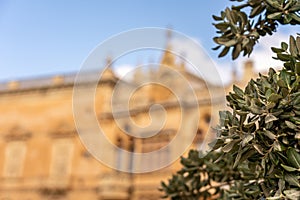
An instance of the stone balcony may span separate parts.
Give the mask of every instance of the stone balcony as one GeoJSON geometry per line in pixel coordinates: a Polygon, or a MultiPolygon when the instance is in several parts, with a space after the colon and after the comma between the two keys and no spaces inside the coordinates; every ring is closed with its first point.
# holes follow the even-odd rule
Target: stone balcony
{"type": "Polygon", "coordinates": [[[109,172],[103,172],[103,174],[96,176],[71,176],[63,178],[37,177],[25,178],[27,177],[13,178],[0,178],[0,198],[2,193],[9,197],[15,197],[17,193],[21,197],[23,196],[29,199],[60,199],[65,200],[84,199],[89,198],[101,200],[158,200],[162,194],[158,190],[161,180],[166,180],[173,173],[169,170],[165,169],[158,172],[155,172],[143,174],[129,174],[115,171],[109,172]]]}

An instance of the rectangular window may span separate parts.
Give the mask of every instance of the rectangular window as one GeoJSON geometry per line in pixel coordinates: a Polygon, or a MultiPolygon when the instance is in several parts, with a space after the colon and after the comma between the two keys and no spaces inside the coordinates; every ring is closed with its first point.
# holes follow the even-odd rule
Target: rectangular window
{"type": "Polygon", "coordinates": [[[7,145],[5,151],[4,171],[3,175],[5,176],[3,177],[20,177],[22,174],[24,163],[26,151],[26,143],[23,141],[14,141],[7,143],[7,145]]]}
{"type": "Polygon", "coordinates": [[[74,146],[74,144],[71,139],[57,139],[53,142],[52,151],[52,160],[50,170],[50,178],[53,184],[57,185],[59,184],[63,184],[68,183],[66,182],[61,180],[65,180],[67,181],[67,179],[70,174],[72,165],[72,161],[74,146]]]}

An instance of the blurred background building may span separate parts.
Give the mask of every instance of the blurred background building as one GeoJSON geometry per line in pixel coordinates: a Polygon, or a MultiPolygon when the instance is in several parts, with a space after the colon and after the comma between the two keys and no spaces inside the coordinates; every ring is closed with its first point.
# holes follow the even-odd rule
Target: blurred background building
{"type": "MultiPolygon", "coordinates": [[[[158,171],[140,174],[126,173],[113,170],[95,159],[81,143],[75,127],[72,108],[72,97],[75,74],[69,74],[28,80],[7,82],[0,85],[0,200],[31,200],[46,199],[79,200],[85,199],[98,200],[158,200],[161,195],[158,190],[161,180],[165,180],[181,167],[178,161],[158,171]]],[[[158,134],[150,138],[142,139],[131,137],[123,132],[114,121],[110,104],[113,90],[119,79],[115,74],[112,68],[108,67],[102,74],[95,97],[95,111],[100,125],[112,143],[123,149],[133,152],[145,153],[153,151],[167,145],[177,132],[181,114],[180,106],[176,100],[176,96],[168,89],[158,85],[151,85],[141,88],[134,93],[130,101],[129,107],[130,115],[119,115],[125,120],[124,128],[130,132],[131,126],[126,127],[126,121],[130,118],[141,126],[146,125],[150,122],[148,111],[151,105],[158,103],[164,107],[167,113],[166,124],[158,134]]],[[[199,77],[187,71],[183,62],[177,63],[175,57],[167,50],[162,54],[160,62],[181,73],[190,83],[196,95],[200,113],[198,124],[197,133],[190,148],[197,148],[203,140],[206,134],[214,133],[209,125],[216,125],[218,117],[211,110],[217,111],[223,109],[225,103],[223,98],[210,99],[208,87],[213,88],[213,92],[222,94],[223,86],[211,86],[199,77]]],[[[182,87],[179,81],[160,68],[147,71],[136,71],[132,79],[127,83],[129,87],[134,87],[141,80],[150,76],[161,77],[175,87],[182,87]]],[[[130,158],[121,155],[119,151],[111,152],[103,148],[120,169],[129,169],[134,168],[136,163],[130,158]]],[[[240,79],[234,74],[232,83],[225,87],[227,93],[234,83],[243,87],[249,79],[254,76],[252,64],[249,60],[245,65],[244,75],[240,79]]],[[[154,158],[139,164],[142,168],[170,158],[176,149],[170,149],[154,158]]],[[[108,57],[106,65],[113,65],[108,57]]],[[[187,120],[193,120],[192,112],[187,120]]],[[[90,79],[80,83],[84,86],[90,79]]],[[[117,100],[122,104],[122,95],[117,100]]],[[[186,128],[187,138],[190,130],[186,128]]],[[[162,117],[157,113],[156,118],[162,117]]]]}

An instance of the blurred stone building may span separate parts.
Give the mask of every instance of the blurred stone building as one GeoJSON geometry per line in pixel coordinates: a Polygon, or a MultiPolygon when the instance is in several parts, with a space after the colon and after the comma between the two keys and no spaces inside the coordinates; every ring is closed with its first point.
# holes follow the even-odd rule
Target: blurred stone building
{"type": "MultiPolygon", "coordinates": [[[[160,194],[157,189],[160,185],[160,180],[165,180],[180,168],[179,160],[160,170],[153,172],[139,174],[120,172],[110,168],[95,159],[84,146],[78,136],[75,126],[72,107],[72,98],[75,73],[70,75],[49,77],[30,80],[8,82],[0,85],[0,200],[36,200],[43,199],[80,200],[84,199],[97,200],[156,200],[160,198],[160,194]]],[[[149,108],[157,102],[165,108],[167,115],[166,123],[158,135],[148,138],[136,138],[126,135],[115,122],[110,103],[113,90],[119,79],[114,73],[112,67],[107,67],[98,83],[98,88],[95,97],[95,110],[99,123],[111,142],[123,149],[133,152],[145,153],[164,147],[176,134],[180,120],[181,110],[175,95],[170,90],[159,85],[149,85],[136,90],[129,103],[130,116],[121,114],[122,108],[116,113],[125,121],[124,129],[131,129],[126,126],[126,122],[130,117],[137,124],[142,126],[152,122],[149,118],[149,108]]],[[[200,113],[197,130],[191,148],[196,148],[201,144],[206,133],[210,133],[209,126],[217,123],[217,117],[212,116],[224,107],[224,98],[211,99],[207,88],[213,89],[214,94],[222,93],[223,87],[210,85],[198,77],[186,70],[184,63],[178,63],[172,54],[167,49],[162,55],[161,64],[170,66],[174,70],[179,71],[190,83],[195,93],[200,113]]],[[[182,86],[170,75],[160,68],[146,72],[137,70],[135,76],[127,83],[129,87],[134,87],[140,80],[150,76],[158,77],[162,75],[167,82],[177,88],[182,86]]],[[[138,162],[133,162],[130,158],[122,156],[117,150],[113,152],[99,146],[106,152],[108,157],[115,162],[119,169],[133,169],[138,162]]],[[[172,148],[154,158],[138,163],[142,167],[147,167],[160,161],[170,159],[176,149],[172,148]]],[[[243,78],[240,82],[241,86],[253,76],[252,63],[247,63],[243,78]]],[[[184,131],[190,137],[188,126],[184,131]]],[[[117,99],[122,105],[122,95],[117,99]]],[[[193,114],[190,114],[189,120],[193,120],[193,114]]],[[[111,65],[109,59],[106,65],[111,65]]],[[[224,89],[228,91],[231,85],[224,89]]],[[[82,81],[83,88],[86,83],[82,81]]],[[[157,114],[158,120],[161,115],[157,114]]]]}

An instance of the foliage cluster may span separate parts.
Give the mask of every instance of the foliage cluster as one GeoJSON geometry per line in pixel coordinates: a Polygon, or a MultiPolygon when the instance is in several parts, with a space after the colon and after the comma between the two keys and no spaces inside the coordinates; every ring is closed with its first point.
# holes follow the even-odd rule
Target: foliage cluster
{"type": "MultiPolygon", "coordinates": [[[[294,200],[300,198],[300,36],[296,37],[290,36],[289,44],[282,42],[280,48],[271,47],[276,55],[275,59],[282,61],[283,68],[277,72],[271,68],[266,76],[259,73],[258,79],[251,79],[244,90],[234,86],[233,91],[226,96],[230,111],[221,111],[219,123],[216,129],[218,136],[216,143],[212,146],[212,150],[203,158],[197,150],[191,150],[187,158],[181,157],[182,168],[166,182],[162,182],[160,190],[164,193],[164,197],[175,200],[220,199],[232,199],[236,200],[249,199],[267,199],[271,200],[288,199],[294,200]]],[[[239,5],[228,8],[221,12],[221,16],[212,16],[217,22],[215,26],[219,35],[213,39],[218,45],[214,50],[218,49],[223,46],[220,57],[225,56],[232,49],[232,59],[236,59],[242,52],[244,56],[251,54],[254,46],[262,36],[271,35],[276,31],[278,25],[285,24],[300,25],[300,0],[230,0],[237,2],[239,5]]]]}
{"type": "Polygon", "coordinates": [[[234,86],[233,91],[227,95],[227,102],[232,111],[220,111],[220,123],[217,128],[218,137],[212,151],[202,159],[197,150],[191,150],[187,158],[181,158],[182,169],[175,174],[167,183],[162,182],[161,190],[172,199],[187,199],[212,198],[215,194],[220,199],[296,199],[300,197],[300,78],[300,37],[295,38],[291,36],[289,44],[283,42],[280,48],[271,48],[278,55],[274,58],[283,61],[284,68],[277,72],[271,68],[266,76],[259,73],[259,78],[250,81],[244,90],[234,86]]]}
{"type": "Polygon", "coordinates": [[[232,59],[236,59],[242,52],[244,56],[250,55],[253,50],[253,48],[261,36],[271,35],[276,31],[279,24],[300,25],[300,0],[230,0],[233,1],[238,2],[239,5],[228,8],[221,12],[220,16],[212,16],[216,22],[214,25],[218,31],[217,32],[219,35],[213,39],[219,45],[213,49],[216,50],[223,46],[221,53],[220,51],[219,57],[223,57],[231,50],[232,59]]]}

